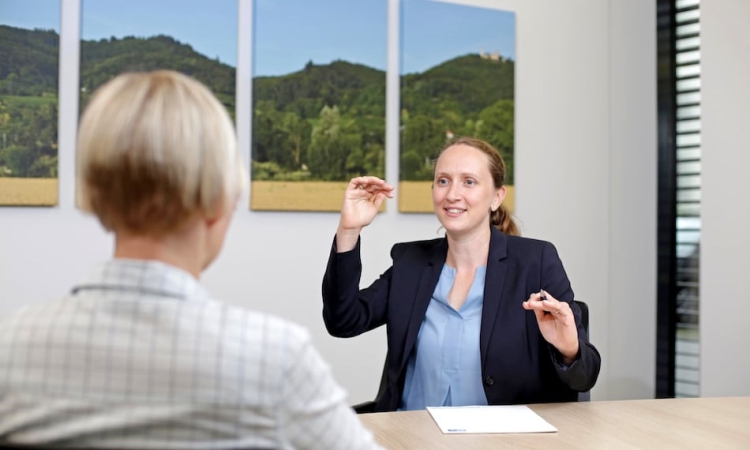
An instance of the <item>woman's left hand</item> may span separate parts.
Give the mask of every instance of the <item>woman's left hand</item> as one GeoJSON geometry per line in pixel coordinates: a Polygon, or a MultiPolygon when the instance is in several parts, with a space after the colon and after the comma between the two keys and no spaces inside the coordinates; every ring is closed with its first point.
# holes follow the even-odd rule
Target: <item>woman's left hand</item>
{"type": "Polygon", "coordinates": [[[576,359],[579,349],[578,333],[574,315],[568,303],[559,301],[554,298],[547,292],[542,290],[538,293],[531,294],[528,300],[522,303],[525,310],[533,310],[543,337],[560,352],[564,359],[564,363],[569,365],[576,359]],[[546,296],[546,300],[542,300],[542,295],[546,296]]]}

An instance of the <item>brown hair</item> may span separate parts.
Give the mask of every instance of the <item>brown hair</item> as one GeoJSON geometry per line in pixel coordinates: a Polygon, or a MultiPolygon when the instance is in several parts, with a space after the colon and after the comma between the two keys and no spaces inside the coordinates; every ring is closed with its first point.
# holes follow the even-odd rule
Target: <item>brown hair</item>
{"type": "MultiPolygon", "coordinates": [[[[460,137],[456,139],[449,140],[443,148],[439,151],[438,156],[435,161],[448,149],[457,145],[465,145],[477,149],[487,156],[489,170],[493,180],[496,189],[503,187],[506,174],[506,168],[505,163],[498,150],[488,143],[482,140],[471,137],[460,137]]],[[[490,223],[506,235],[520,236],[520,231],[509,213],[501,203],[498,209],[490,212],[490,223]]]]}

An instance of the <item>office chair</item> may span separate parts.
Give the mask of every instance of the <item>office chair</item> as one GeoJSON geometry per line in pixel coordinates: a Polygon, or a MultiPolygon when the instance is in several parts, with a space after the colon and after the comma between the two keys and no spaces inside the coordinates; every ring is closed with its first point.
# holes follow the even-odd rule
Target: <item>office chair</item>
{"type": "MultiPolygon", "coordinates": [[[[574,301],[581,311],[581,322],[586,334],[587,338],[589,338],[589,310],[587,305],[585,302],[578,300],[574,300],[574,301]]],[[[368,401],[351,406],[357,414],[370,413],[376,412],[374,411],[376,401],[368,401]]],[[[384,365],[378,392],[375,398],[379,398],[384,391],[386,386],[387,360],[384,365]]],[[[578,401],[590,401],[590,391],[578,393],[578,401]]]]}
{"type": "MultiPolygon", "coordinates": [[[[579,307],[581,311],[581,322],[586,334],[586,338],[590,340],[589,323],[589,310],[588,306],[585,302],[578,300],[573,300],[579,307]]],[[[586,391],[584,392],[579,392],[578,397],[578,402],[585,402],[590,401],[590,391],[586,391]]]]}

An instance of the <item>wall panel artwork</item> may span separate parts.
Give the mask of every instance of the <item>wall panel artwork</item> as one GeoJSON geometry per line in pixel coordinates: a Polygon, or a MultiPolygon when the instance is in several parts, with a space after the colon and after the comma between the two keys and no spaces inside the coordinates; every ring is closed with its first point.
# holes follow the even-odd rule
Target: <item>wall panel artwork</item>
{"type": "Polygon", "coordinates": [[[0,206],[52,206],[58,203],[58,87],[60,8],[60,0],[0,0],[0,206]]]}
{"type": "Polygon", "coordinates": [[[514,139],[515,13],[431,0],[402,0],[401,19],[401,72],[399,212],[432,212],[431,189],[433,161],[437,152],[449,138],[463,136],[473,136],[488,141],[500,151],[507,165],[506,181],[508,192],[504,205],[512,212],[514,208],[513,169],[514,139]]]}
{"type": "Polygon", "coordinates": [[[118,74],[131,71],[148,71],[160,69],[172,69],[191,76],[208,86],[226,107],[231,116],[235,118],[235,105],[237,45],[237,0],[139,0],[117,1],[82,0],[81,19],[80,112],[82,112],[95,89],[118,74]]]}
{"type": "Polygon", "coordinates": [[[345,186],[351,177],[366,174],[384,177],[385,155],[385,77],[387,45],[387,2],[383,0],[255,0],[253,16],[253,88],[252,93],[251,208],[255,210],[340,211],[345,186]]]}

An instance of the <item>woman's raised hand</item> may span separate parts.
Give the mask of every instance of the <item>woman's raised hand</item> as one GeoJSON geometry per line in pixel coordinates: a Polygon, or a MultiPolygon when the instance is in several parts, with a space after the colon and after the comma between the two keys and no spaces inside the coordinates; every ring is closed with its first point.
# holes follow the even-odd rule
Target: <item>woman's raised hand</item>
{"type": "Polygon", "coordinates": [[[393,187],[380,178],[369,176],[353,178],[349,183],[345,192],[337,234],[337,252],[349,251],[354,248],[362,228],[370,224],[374,219],[382,203],[386,197],[393,198],[393,187]]]}

